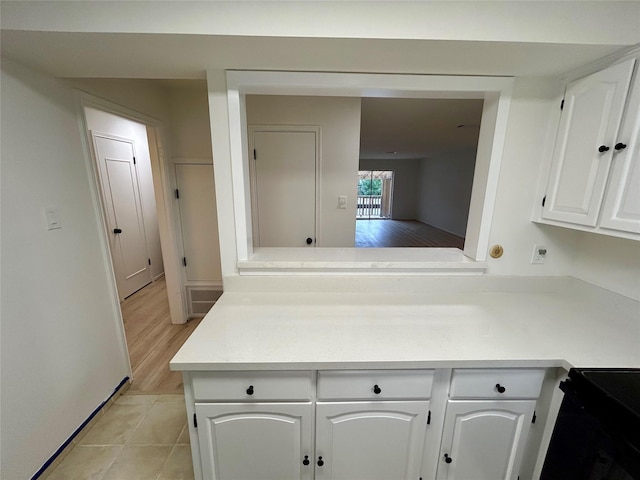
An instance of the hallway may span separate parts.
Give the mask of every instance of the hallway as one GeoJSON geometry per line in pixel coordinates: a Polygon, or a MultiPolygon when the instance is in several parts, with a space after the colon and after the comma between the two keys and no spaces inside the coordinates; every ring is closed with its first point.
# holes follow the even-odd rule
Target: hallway
{"type": "Polygon", "coordinates": [[[126,299],[121,304],[126,338],[133,374],[133,382],[128,392],[133,393],[158,394],[183,394],[182,373],[170,371],[168,363],[200,322],[202,318],[193,318],[183,325],[171,325],[165,279],[163,278],[150,284],[126,299]]]}

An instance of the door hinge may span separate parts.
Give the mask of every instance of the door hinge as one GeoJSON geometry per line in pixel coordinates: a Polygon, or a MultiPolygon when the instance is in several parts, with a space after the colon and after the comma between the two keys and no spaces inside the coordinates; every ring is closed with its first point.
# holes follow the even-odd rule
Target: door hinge
{"type": "Polygon", "coordinates": [[[197,428],[198,427],[197,420],[197,414],[194,413],[193,416],[193,420],[194,428],[197,428]]]}
{"type": "Polygon", "coordinates": [[[179,199],[180,198],[179,194],[179,190],[177,189],[175,189],[175,193],[176,199],[179,199]]]}
{"type": "Polygon", "coordinates": [[[431,412],[429,409],[428,414],[427,420],[427,424],[428,426],[431,422],[431,412]]]}
{"type": "Polygon", "coordinates": [[[542,200],[542,207],[544,207],[546,202],[546,195],[545,195],[542,200]]]}
{"type": "Polygon", "coordinates": [[[253,149],[253,157],[255,161],[257,158],[256,149],[253,149]]]}
{"type": "Polygon", "coordinates": [[[151,265],[151,260],[149,257],[148,261],[148,265],[151,265]]]}
{"type": "Polygon", "coordinates": [[[186,267],[187,266],[187,262],[186,257],[183,257],[182,261],[183,265],[184,266],[186,267]]]}
{"type": "Polygon", "coordinates": [[[534,424],[536,423],[537,415],[536,417],[536,412],[534,411],[531,423],[534,424]]]}
{"type": "Polygon", "coordinates": [[[561,101],[561,105],[560,108],[562,112],[563,109],[565,100],[564,99],[561,101]]]}

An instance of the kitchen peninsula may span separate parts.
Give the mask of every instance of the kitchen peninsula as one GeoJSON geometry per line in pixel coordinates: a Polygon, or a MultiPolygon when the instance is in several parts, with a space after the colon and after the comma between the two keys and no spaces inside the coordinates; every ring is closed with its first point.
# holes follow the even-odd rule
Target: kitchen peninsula
{"type": "MultiPolygon", "coordinates": [[[[283,478],[341,478],[370,472],[344,458],[371,455],[393,465],[389,455],[399,455],[400,478],[462,479],[466,468],[480,468],[462,458],[470,448],[479,448],[486,425],[501,451],[482,451],[491,457],[489,471],[507,478],[536,478],[558,403],[557,382],[570,367],[640,367],[640,307],[637,302],[571,278],[522,278],[504,279],[434,279],[432,291],[382,294],[354,293],[287,293],[234,291],[225,293],[171,362],[172,369],[183,371],[196,476],[223,480],[234,473],[249,474],[237,444],[241,432],[253,432],[252,441],[283,445],[286,458],[273,461],[283,478]],[[463,420],[474,417],[498,423],[479,426],[463,420]],[[288,424],[271,436],[268,423],[288,424]],[[381,428],[385,430],[386,445],[375,445],[381,428]],[[509,439],[501,448],[501,436],[509,439]]],[[[263,475],[269,460],[255,451],[263,475]]]]}

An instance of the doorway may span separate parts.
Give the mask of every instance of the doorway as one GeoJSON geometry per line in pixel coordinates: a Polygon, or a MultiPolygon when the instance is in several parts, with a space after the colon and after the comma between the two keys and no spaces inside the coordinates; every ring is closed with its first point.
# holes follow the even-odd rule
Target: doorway
{"type": "Polygon", "coordinates": [[[393,171],[387,170],[383,171],[365,170],[358,171],[358,201],[356,217],[358,220],[369,219],[380,219],[382,220],[391,218],[393,190],[393,171]]]}

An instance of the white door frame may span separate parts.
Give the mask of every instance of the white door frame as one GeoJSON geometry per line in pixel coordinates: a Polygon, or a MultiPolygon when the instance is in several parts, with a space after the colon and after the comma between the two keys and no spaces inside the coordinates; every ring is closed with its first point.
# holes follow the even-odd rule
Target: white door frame
{"type": "MultiPolygon", "coordinates": [[[[82,139],[89,157],[89,167],[92,173],[91,180],[96,193],[101,191],[97,169],[97,162],[84,109],[88,107],[93,108],[144,124],[154,131],[156,152],[151,154],[151,166],[153,174],[159,181],[154,180],[154,188],[157,201],[159,197],[163,200],[156,203],[159,232],[164,266],[171,323],[176,324],[185,324],[188,318],[185,291],[181,274],[181,266],[178,245],[176,240],[175,223],[171,202],[171,188],[170,177],[163,145],[164,131],[165,127],[160,120],[132,110],[83,92],[78,91],[80,107],[80,121],[82,130],[84,134],[82,139]],[[155,153],[158,158],[157,165],[154,159],[155,153]]],[[[108,239],[107,224],[103,208],[98,208],[96,212],[103,227],[103,240],[108,247],[108,239]]],[[[115,277],[110,249],[107,248],[109,259],[108,267],[112,273],[113,288],[117,293],[115,277]]],[[[97,203],[101,206],[101,200],[98,194],[97,203]]],[[[120,311],[119,300],[116,305],[120,311]]]]}
{"type": "MultiPolygon", "coordinates": [[[[254,134],[257,132],[294,132],[315,133],[315,198],[314,241],[313,246],[322,245],[320,236],[322,232],[320,228],[319,221],[321,217],[321,206],[322,202],[321,193],[321,164],[322,160],[321,153],[321,127],[317,126],[291,125],[289,126],[281,125],[248,125],[249,152],[253,152],[255,147],[254,140],[254,134]]],[[[257,189],[257,174],[254,161],[249,161],[250,186],[251,200],[251,217],[253,237],[253,244],[255,248],[260,245],[258,217],[258,208],[256,195],[257,189]]]]}

